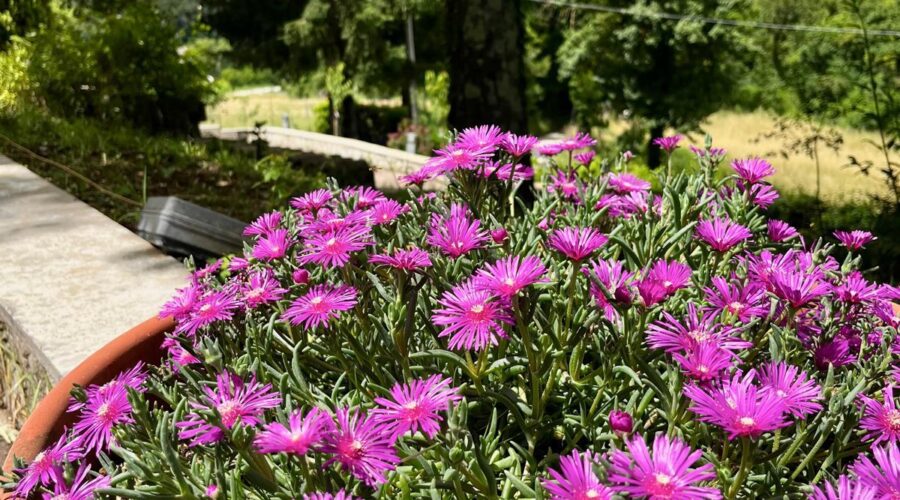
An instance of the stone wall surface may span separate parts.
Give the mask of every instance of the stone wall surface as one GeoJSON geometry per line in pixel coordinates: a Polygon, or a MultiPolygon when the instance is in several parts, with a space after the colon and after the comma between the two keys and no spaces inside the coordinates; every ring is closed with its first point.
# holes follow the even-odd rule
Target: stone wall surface
{"type": "Polygon", "coordinates": [[[20,165],[0,155],[0,320],[9,325],[17,342],[35,355],[53,379],[58,379],[107,342],[158,312],[161,305],[181,286],[185,286],[188,273],[178,261],[163,254],[129,230],[20,165]]]}

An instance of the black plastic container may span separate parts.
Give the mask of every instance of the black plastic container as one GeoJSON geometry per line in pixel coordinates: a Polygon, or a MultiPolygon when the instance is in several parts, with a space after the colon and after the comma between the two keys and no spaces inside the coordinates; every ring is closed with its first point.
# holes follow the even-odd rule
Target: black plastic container
{"type": "Polygon", "coordinates": [[[141,237],[170,254],[182,257],[193,256],[198,262],[209,258],[242,251],[242,233],[245,223],[217,212],[180,199],[176,197],[149,197],[143,209],[137,231],[141,237]]]}

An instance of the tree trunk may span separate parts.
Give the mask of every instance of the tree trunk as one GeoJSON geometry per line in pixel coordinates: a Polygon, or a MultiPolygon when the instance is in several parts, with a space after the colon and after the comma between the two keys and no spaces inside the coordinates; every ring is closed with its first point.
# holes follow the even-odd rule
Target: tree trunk
{"type": "Polygon", "coordinates": [[[662,136],[665,130],[664,125],[653,125],[651,128],[647,146],[647,165],[652,169],[659,167],[661,163],[661,148],[653,144],[653,140],[662,136]]]}
{"type": "Polygon", "coordinates": [[[456,129],[487,124],[495,124],[506,130],[524,134],[527,130],[527,119],[525,107],[525,75],[523,55],[524,42],[521,6],[521,0],[446,0],[450,84],[449,89],[449,125],[456,129]]]}

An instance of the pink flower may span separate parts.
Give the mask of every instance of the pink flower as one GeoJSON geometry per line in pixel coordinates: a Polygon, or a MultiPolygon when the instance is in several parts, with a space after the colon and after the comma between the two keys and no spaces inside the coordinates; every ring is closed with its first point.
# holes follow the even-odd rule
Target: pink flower
{"type": "Polygon", "coordinates": [[[456,142],[457,146],[471,150],[479,150],[492,151],[505,139],[505,135],[497,125],[483,125],[481,126],[465,128],[460,134],[456,142]]]}
{"type": "Polygon", "coordinates": [[[409,212],[409,207],[405,205],[401,204],[394,200],[386,200],[375,203],[369,212],[373,225],[380,225],[387,224],[393,221],[401,215],[409,212]]]}
{"type": "Polygon", "coordinates": [[[797,230],[785,222],[775,219],[767,221],[767,232],[770,240],[777,243],[786,241],[795,237],[799,234],[797,230]]]}
{"type": "Polygon", "coordinates": [[[240,304],[235,297],[233,290],[224,290],[222,291],[212,291],[208,293],[196,302],[187,317],[180,321],[175,331],[177,333],[183,333],[189,336],[195,335],[198,330],[215,322],[231,320],[234,310],[238,308],[240,304]]]}
{"type": "Polygon", "coordinates": [[[179,439],[191,441],[189,446],[207,445],[217,442],[225,436],[222,428],[231,429],[236,425],[255,426],[261,423],[261,417],[265,410],[277,407],[282,401],[281,395],[275,392],[270,384],[259,384],[254,377],[247,383],[235,374],[225,371],[217,375],[215,389],[207,386],[203,388],[204,396],[201,402],[190,402],[189,404],[193,411],[187,415],[185,420],[175,423],[179,439]],[[214,421],[210,421],[208,414],[211,409],[215,411],[214,421]]]}
{"type": "Polygon", "coordinates": [[[373,187],[365,186],[356,186],[342,189],[340,196],[342,201],[350,201],[355,199],[355,209],[360,210],[369,208],[380,202],[388,200],[383,193],[373,187]]]}
{"type": "Polygon", "coordinates": [[[666,291],[665,287],[659,282],[655,280],[647,278],[642,280],[637,283],[636,287],[639,294],[645,307],[651,307],[665,300],[669,295],[666,291]]]}
{"type": "Polygon", "coordinates": [[[609,415],[608,419],[611,428],[614,432],[622,434],[630,434],[633,429],[633,417],[628,413],[621,410],[612,410],[609,415]]]}
{"type": "Polygon", "coordinates": [[[370,219],[368,210],[354,210],[344,214],[337,213],[327,209],[323,209],[316,218],[311,220],[307,223],[300,224],[301,233],[304,237],[308,238],[325,233],[334,232],[345,230],[349,232],[367,231],[370,223],[370,219]]]}
{"type": "Polygon", "coordinates": [[[161,309],[159,315],[160,318],[172,317],[176,322],[180,323],[187,319],[190,314],[193,310],[201,292],[201,287],[195,284],[191,284],[190,286],[179,289],[174,297],[164,304],[161,309]]]}
{"type": "Polygon", "coordinates": [[[710,311],[716,314],[728,313],[737,318],[742,322],[747,323],[755,317],[765,317],[769,311],[769,303],[764,288],[754,283],[743,286],[738,283],[730,284],[722,277],[715,276],[711,280],[713,287],[704,287],[706,301],[711,304],[710,311]]]}
{"type": "Polygon", "coordinates": [[[529,256],[522,258],[518,256],[511,256],[487,265],[476,274],[474,285],[477,290],[485,290],[503,297],[512,297],[524,288],[540,281],[546,270],[539,257],[529,256]]]}
{"type": "Polygon", "coordinates": [[[798,419],[820,411],[822,407],[817,401],[821,400],[821,387],[803,371],[797,367],[784,362],[771,362],[761,367],[758,373],[760,383],[763,389],[772,392],[782,400],[786,411],[798,419]]]}
{"type": "Polygon", "coordinates": [[[704,342],[682,354],[677,352],[672,354],[673,358],[680,364],[685,374],[690,377],[701,382],[708,382],[719,379],[725,371],[732,367],[735,361],[735,354],[722,348],[714,343],[704,342]]]}
{"type": "Polygon", "coordinates": [[[370,412],[371,417],[386,427],[397,438],[409,432],[420,430],[429,438],[433,438],[439,431],[442,418],[439,414],[440,411],[447,411],[450,406],[461,399],[458,389],[450,386],[453,380],[437,375],[433,375],[426,380],[414,379],[404,384],[395,384],[390,391],[391,398],[376,397],[374,401],[379,406],[370,412]]]}
{"type": "Polygon", "coordinates": [[[708,244],[715,250],[719,252],[725,252],[741,242],[750,238],[752,235],[747,228],[728,219],[716,217],[710,220],[703,220],[697,225],[696,236],[708,244]]]}
{"type": "Polygon", "coordinates": [[[279,282],[275,280],[270,271],[258,271],[251,274],[249,282],[243,285],[241,289],[241,293],[244,305],[248,309],[253,309],[263,304],[280,300],[287,291],[279,286],[279,282]]]}
{"type": "Polygon", "coordinates": [[[294,198],[290,201],[290,205],[302,212],[309,212],[314,213],[329,204],[333,198],[332,193],[327,189],[321,189],[309,192],[298,198],[294,198]]]}
{"type": "Polygon", "coordinates": [[[739,331],[735,328],[723,325],[716,321],[715,317],[700,313],[694,305],[689,303],[687,307],[688,313],[683,322],[677,319],[666,311],[662,311],[662,319],[653,322],[647,329],[647,344],[654,349],[662,349],[670,353],[693,350],[703,343],[711,343],[727,350],[736,351],[752,347],[752,343],[743,340],[735,336],[739,331]]]}
{"type": "Polygon", "coordinates": [[[243,230],[243,236],[254,236],[267,235],[279,227],[282,217],[281,212],[275,211],[270,213],[264,214],[258,218],[243,230]]]}
{"type": "Polygon", "coordinates": [[[877,239],[877,238],[867,231],[857,230],[848,232],[846,231],[835,231],[834,236],[848,249],[852,251],[860,250],[867,244],[877,239]]]}
{"type": "Polygon", "coordinates": [[[574,136],[568,137],[560,141],[559,144],[562,150],[567,151],[572,151],[595,146],[597,142],[588,133],[577,132],[574,136]]]}
{"type": "Polygon", "coordinates": [[[762,389],[754,385],[756,374],[752,370],[746,374],[738,372],[729,380],[725,381],[721,387],[712,391],[705,387],[685,386],[684,393],[693,403],[690,409],[699,416],[700,421],[710,423],[722,428],[727,432],[729,441],[739,436],[756,438],[764,433],[784,427],[789,424],[785,419],[786,408],[783,400],[770,390],[762,389]]]}
{"type": "Polygon", "coordinates": [[[252,251],[252,255],[255,259],[267,261],[275,260],[284,257],[291,244],[288,231],[284,229],[275,229],[258,240],[252,251]]]}
{"type": "Polygon", "coordinates": [[[859,271],[854,271],[845,277],[843,282],[833,290],[838,299],[849,304],[857,304],[882,299],[882,290],[877,284],[871,283],[864,279],[862,275],[859,271]]]}
{"type": "Polygon", "coordinates": [[[651,187],[651,183],[629,173],[621,173],[619,174],[610,174],[608,178],[608,183],[609,187],[619,194],[626,194],[632,192],[637,192],[648,191],[651,187]]]}
{"type": "Polygon", "coordinates": [[[775,171],[774,167],[767,161],[761,158],[755,157],[756,158],[738,159],[732,161],[731,166],[737,175],[745,182],[749,184],[753,184],[757,183],[766,177],[774,175],[775,171]]]}
{"type": "Polygon", "coordinates": [[[261,453],[285,453],[295,455],[304,455],[321,442],[325,434],[330,428],[332,424],[330,417],[318,408],[314,408],[305,415],[302,410],[298,409],[291,413],[288,419],[288,426],[275,422],[266,425],[264,429],[257,434],[254,440],[255,447],[261,453]]]}
{"type": "Polygon", "coordinates": [[[75,461],[85,456],[77,440],[68,441],[69,435],[64,428],[62,435],[55,444],[46,448],[37,454],[31,462],[25,468],[15,470],[21,477],[14,491],[14,497],[19,498],[27,498],[37,485],[46,486],[51,484],[54,470],[60,470],[63,463],[75,461]]]}
{"type": "Polygon", "coordinates": [[[582,188],[581,184],[574,172],[568,172],[561,170],[550,176],[550,183],[547,187],[547,191],[551,193],[558,193],[561,197],[572,200],[580,200],[579,194],[582,188]]]}
{"type": "Polygon", "coordinates": [[[608,238],[595,229],[590,227],[568,227],[555,230],[548,239],[549,246],[561,253],[571,260],[578,262],[590,256],[608,241],[608,238]]]}
{"type": "Polygon", "coordinates": [[[544,479],[542,483],[553,500],[612,500],[613,491],[601,483],[594,472],[595,461],[592,453],[588,451],[582,453],[574,449],[571,454],[561,457],[559,471],[550,468],[548,472],[553,481],[544,479]]]}
{"type": "Polygon", "coordinates": [[[373,254],[369,256],[369,262],[375,264],[386,265],[393,268],[409,271],[415,271],[425,269],[433,265],[427,252],[418,248],[412,248],[410,249],[396,249],[393,255],[383,254],[373,254]]]}
{"type": "Polygon", "coordinates": [[[661,284],[664,288],[667,295],[671,295],[676,291],[688,285],[692,274],[691,268],[685,264],[674,260],[672,261],[659,260],[653,265],[648,274],[649,278],[661,284]]]}
{"type": "Polygon", "coordinates": [[[576,154],[574,156],[575,161],[585,166],[589,166],[596,155],[596,151],[590,150],[582,153],[576,154]]]}
{"type": "Polygon", "coordinates": [[[355,497],[351,494],[346,493],[343,489],[337,491],[337,493],[319,492],[304,494],[303,500],[357,500],[358,497],[355,497]]]}
{"type": "Polygon", "coordinates": [[[519,135],[508,133],[503,138],[500,143],[500,147],[514,157],[517,158],[521,157],[530,152],[533,147],[537,144],[539,138],[528,135],[519,135]]]}
{"type": "Polygon", "coordinates": [[[310,275],[308,271],[304,269],[300,268],[293,271],[291,276],[293,282],[300,285],[304,285],[308,283],[310,279],[310,275]]]}
{"type": "Polygon", "coordinates": [[[763,209],[765,209],[772,205],[780,196],[776,189],[770,185],[763,183],[759,183],[757,184],[753,184],[748,190],[751,202],[763,209]]]}
{"type": "Polygon", "coordinates": [[[428,244],[436,247],[451,258],[455,259],[477,248],[482,248],[488,239],[487,233],[480,229],[481,221],[469,218],[467,209],[464,205],[454,204],[451,208],[450,215],[446,219],[442,216],[436,215],[432,218],[431,227],[427,239],[428,244]]]}
{"type": "Polygon", "coordinates": [[[348,408],[341,408],[336,411],[338,423],[334,431],[328,434],[321,451],[333,456],[324,465],[336,462],[358,479],[371,487],[386,482],[386,473],[393,470],[400,461],[394,450],[394,439],[390,431],[384,424],[348,408]]]}
{"type": "Polygon", "coordinates": [[[311,236],[305,241],[303,253],[297,257],[301,264],[315,263],[327,267],[344,267],[350,259],[351,253],[359,251],[372,244],[370,228],[363,226],[353,226],[331,230],[311,236]]]}
{"type": "Polygon", "coordinates": [[[682,136],[677,134],[676,135],[657,138],[653,140],[653,144],[659,147],[665,151],[670,154],[678,147],[678,143],[682,140],[682,136]]]}
{"type": "Polygon", "coordinates": [[[52,494],[45,493],[43,497],[46,500],[92,500],[95,496],[94,491],[98,489],[107,488],[111,485],[109,476],[103,475],[94,476],[92,479],[88,479],[91,474],[90,466],[86,464],[81,464],[76,471],[72,480],[71,484],[67,484],[64,472],[61,468],[56,468],[51,471],[53,485],[52,494]]]}
{"type": "Polygon", "coordinates": [[[591,281],[589,290],[597,306],[602,309],[607,320],[614,321],[618,315],[615,305],[626,305],[631,303],[632,295],[628,288],[628,283],[634,274],[624,270],[624,265],[621,261],[599,260],[592,263],[590,268],[582,269],[582,273],[589,277],[591,281]],[[606,293],[598,286],[602,285],[606,293]]]}
{"type": "Polygon", "coordinates": [[[821,281],[816,273],[808,273],[804,271],[796,271],[788,269],[776,271],[771,277],[771,284],[772,292],[779,298],[789,303],[795,310],[811,302],[817,300],[821,297],[829,294],[831,287],[826,283],[821,281]]]}
{"type": "Polygon", "coordinates": [[[841,475],[838,480],[836,489],[830,481],[825,483],[824,488],[814,487],[812,494],[807,498],[810,500],[873,500],[890,498],[890,496],[884,496],[878,495],[876,489],[866,485],[859,481],[852,480],[845,475],[841,475]]]}
{"type": "Polygon", "coordinates": [[[161,346],[166,349],[169,357],[169,365],[173,371],[178,372],[181,367],[199,363],[201,362],[196,356],[186,349],[182,345],[176,338],[168,337],[163,341],[161,346]]]}
{"type": "Polygon", "coordinates": [[[443,330],[439,333],[439,337],[451,337],[448,345],[452,349],[480,350],[490,345],[496,345],[499,339],[508,337],[503,329],[503,323],[512,323],[512,319],[505,307],[494,298],[489,292],[476,289],[470,281],[457,286],[451,290],[444,293],[439,301],[442,308],[433,311],[432,322],[437,326],[444,326],[443,330]]]}
{"type": "Polygon", "coordinates": [[[328,327],[328,323],[339,316],[339,312],[352,309],[357,304],[357,290],[351,286],[345,285],[336,286],[328,285],[317,285],[310,288],[304,295],[293,301],[289,308],[282,315],[281,319],[289,322],[293,325],[304,325],[308,330],[321,326],[328,327]]]}
{"type": "Polygon", "coordinates": [[[859,395],[864,407],[864,414],[860,422],[860,427],[870,432],[865,437],[866,440],[874,439],[873,446],[883,441],[894,443],[900,438],[900,410],[896,407],[893,396],[893,385],[889,385],[883,390],[884,402],[879,402],[865,395],[859,395]]]}
{"type": "Polygon", "coordinates": [[[416,185],[420,186],[426,182],[444,173],[443,162],[445,161],[441,158],[430,158],[422,167],[412,173],[399,178],[400,182],[405,185],[416,185]]]}
{"type": "Polygon", "coordinates": [[[684,500],[695,499],[721,499],[721,493],[714,488],[700,486],[696,484],[714,479],[716,475],[711,464],[705,464],[699,467],[691,468],[702,456],[701,450],[692,450],[680,439],[658,434],[653,440],[652,453],[642,435],[626,441],[628,451],[614,450],[611,456],[608,477],[616,491],[632,497],[640,498],[684,500]]]}
{"type": "Polygon", "coordinates": [[[848,340],[840,338],[836,338],[819,345],[814,352],[814,362],[817,368],[826,371],[830,365],[836,368],[850,364],[855,363],[857,359],[850,350],[850,346],[848,340]]]}
{"type": "Polygon", "coordinates": [[[891,499],[900,497],[900,451],[896,442],[891,441],[880,447],[873,447],[872,452],[875,458],[874,462],[861,453],[851,469],[862,485],[876,489],[872,498],[891,499]]]}
{"type": "Polygon", "coordinates": [[[110,445],[116,442],[112,429],[117,425],[133,422],[131,415],[132,407],[128,399],[128,393],[125,385],[115,384],[102,391],[88,391],[86,403],[79,410],[78,420],[73,427],[74,442],[87,453],[94,453],[107,450],[110,445]]]}
{"type": "Polygon", "coordinates": [[[440,159],[438,164],[444,172],[450,172],[458,170],[474,170],[480,165],[489,160],[493,152],[488,149],[470,149],[466,147],[454,144],[448,146],[435,152],[440,159]]]}

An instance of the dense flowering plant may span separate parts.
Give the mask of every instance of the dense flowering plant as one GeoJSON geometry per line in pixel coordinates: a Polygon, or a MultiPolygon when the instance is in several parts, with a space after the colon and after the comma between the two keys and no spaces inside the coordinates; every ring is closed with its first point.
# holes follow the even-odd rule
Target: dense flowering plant
{"type": "MultiPolygon", "coordinates": [[[[285,210],[264,215],[248,227],[245,254],[201,269],[161,312],[178,323],[163,345],[168,353],[160,366],[137,366],[104,385],[76,390],[70,406],[76,424],[30,463],[20,463],[12,490],[19,496],[86,498],[93,493],[128,498],[525,498],[602,499],[620,497],[663,499],[766,498],[897,498],[900,493],[900,410],[894,398],[898,316],[891,305],[900,297],[896,288],[869,282],[858,266],[858,253],[873,236],[857,231],[836,234],[840,244],[805,241],[787,223],[766,218],[765,209],[777,194],[766,180],[775,170],[765,159],[734,160],[728,176],[714,175],[725,159],[721,148],[691,146],[700,167],[695,174],[662,172],[659,192],[627,170],[630,153],[602,161],[592,154],[593,139],[584,134],[552,143],[486,126],[467,130],[407,179],[411,200],[401,204],[370,188],[325,188],[295,198],[285,210]],[[524,206],[515,192],[534,172],[527,164],[550,157],[559,165],[532,206],[524,206]],[[445,193],[420,193],[417,186],[440,174],[451,180],[445,193]],[[586,179],[591,163],[604,175],[586,179]]],[[[674,136],[656,141],[670,155],[682,138],[674,136]]]]}

